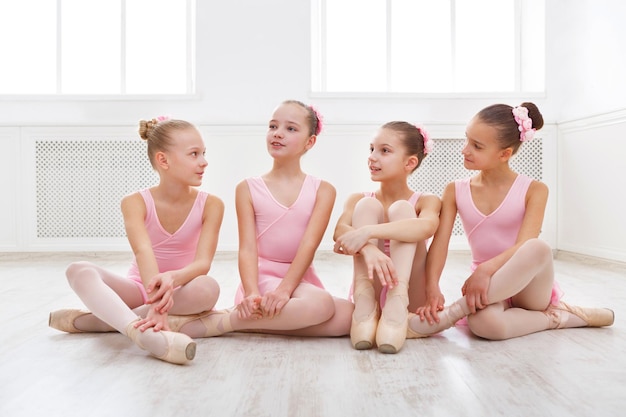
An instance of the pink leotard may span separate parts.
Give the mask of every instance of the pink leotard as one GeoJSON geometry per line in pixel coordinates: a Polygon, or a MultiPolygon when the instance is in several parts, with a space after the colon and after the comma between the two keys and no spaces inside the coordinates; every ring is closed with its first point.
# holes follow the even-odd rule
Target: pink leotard
{"type": "MultiPolygon", "coordinates": [[[[145,225],[150,238],[158,266],[159,273],[182,268],[191,263],[195,259],[197,245],[201,231],[204,208],[208,196],[206,192],[198,191],[196,199],[186,219],[177,231],[171,234],[162,227],[157,215],[154,201],[149,189],[138,191],[144,200],[146,207],[145,225]]],[[[145,302],[147,297],[140,275],[136,259],[133,260],[127,276],[138,284],[145,302]]]]}
{"type": "MultiPolygon", "coordinates": [[[[273,290],[279,285],[294,259],[314,208],[318,189],[321,183],[320,179],[307,175],[296,201],[289,207],[284,206],[275,199],[261,177],[253,177],[246,180],[250,193],[255,216],[258,258],[258,287],[261,295],[273,290]]],[[[311,284],[323,289],[324,287],[311,264],[300,281],[311,284]]],[[[243,300],[244,294],[241,283],[235,297],[235,303],[238,304],[243,300]]]]}
{"type": "MultiPolygon", "coordinates": [[[[526,193],[533,180],[527,176],[519,174],[516,178],[500,206],[491,213],[486,215],[479,211],[475,205],[471,195],[470,178],[455,181],[455,196],[457,209],[466,235],[468,240],[472,256],[472,263],[471,268],[473,272],[481,263],[489,260],[515,245],[524,218],[526,207],[526,193]]],[[[552,302],[557,303],[561,293],[556,281],[552,293],[552,302]]]]}

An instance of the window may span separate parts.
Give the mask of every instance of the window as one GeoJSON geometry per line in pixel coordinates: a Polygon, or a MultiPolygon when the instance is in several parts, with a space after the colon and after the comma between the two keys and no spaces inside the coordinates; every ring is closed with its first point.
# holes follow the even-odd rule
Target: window
{"type": "Polygon", "coordinates": [[[443,93],[540,92],[544,90],[545,0],[316,0],[313,3],[313,70],[313,92],[443,93]]]}
{"type": "Polygon", "coordinates": [[[189,0],[0,0],[0,54],[3,58],[3,64],[0,68],[0,94],[189,94],[194,92],[194,39],[195,1],[189,0]]]}

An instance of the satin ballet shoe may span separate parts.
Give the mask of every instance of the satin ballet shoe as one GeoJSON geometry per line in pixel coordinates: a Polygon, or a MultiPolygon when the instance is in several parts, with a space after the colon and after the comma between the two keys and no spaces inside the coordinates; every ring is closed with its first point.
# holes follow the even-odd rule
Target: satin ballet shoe
{"type": "Polygon", "coordinates": [[[408,339],[412,339],[429,337],[429,335],[422,334],[415,331],[410,327],[410,323],[412,318],[417,316],[417,314],[413,313],[409,313],[407,323],[408,323],[407,328],[407,333],[406,338],[408,339]]]}
{"type": "MultiPolygon", "coordinates": [[[[159,331],[160,334],[163,335],[167,343],[167,348],[165,354],[158,356],[150,351],[152,356],[164,361],[175,364],[184,364],[195,357],[196,349],[196,343],[187,335],[180,333],[168,331],[159,331]]],[[[141,331],[133,326],[140,319],[137,319],[129,324],[126,329],[126,335],[138,346],[144,350],[148,350],[139,342],[138,337],[141,331]]],[[[151,329],[146,331],[152,331],[151,329]]]]}
{"type": "Polygon", "coordinates": [[[81,330],[75,327],[75,320],[87,314],[93,314],[90,312],[85,310],[73,309],[63,309],[61,310],[54,311],[49,314],[49,327],[68,333],[83,333],[88,332],[92,333],[97,332],[97,333],[106,332],[116,332],[116,330],[112,328],[107,330],[81,330]]]}
{"type": "Polygon", "coordinates": [[[546,311],[552,322],[552,328],[563,328],[567,320],[562,313],[563,312],[575,315],[584,321],[588,325],[585,327],[598,327],[611,326],[614,322],[614,311],[606,308],[588,308],[576,306],[573,306],[561,301],[558,305],[555,306],[551,304],[546,311]]]}
{"type": "Polygon", "coordinates": [[[376,333],[376,343],[380,352],[390,354],[394,354],[400,351],[404,344],[408,331],[408,316],[398,324],[389,322],[385,317],[384,310],[379,321],[376,333]]]}
{"type": "Polygon", "coordinates": [[[350,336],[351,342],[353,347],[358,350],[365,350],[370,349],[373,347],[376,337],[376,333],[378,325],[378,305],[376,304],[372,312],[362,321],[357,321],[353,314],[351,323],[350,336]]]}
{"type": "Polygon", "coordinates": [[[191,322],[200,319],[208,314],[213,310],[208,310],[203,312],[195,314],[185,315],[168,315],[168,324],[170,328],[170,331],[176,332],[180,332],[180,329],[187,324],[191,322]]]}
{"type": "Polygon", "coordinates": [[[233,330],[230,320],[230,315],[234,309],[230,308],[231,309],[214,310],[199,314],[198,317],[206,329],[205,337],[213,337],[220,336],[226,333],[232,332],[233,330]]]}

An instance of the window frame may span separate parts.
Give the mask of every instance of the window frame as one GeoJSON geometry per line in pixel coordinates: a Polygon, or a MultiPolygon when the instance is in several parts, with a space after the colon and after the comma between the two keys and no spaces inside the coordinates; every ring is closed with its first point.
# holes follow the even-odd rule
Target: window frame
{"type": "Polygon", "coordinates": [[[62,60],[62,0],[56,0],[56,88],[54,93],[13,93],[5,94],[0,92],[0,101],[109,101],[134,101],[157,100],[180,100],[197,99],[201,98],[196,89],[196,31],[197,25],[196,0],[185,0],[186,27],[185,76],[186,91],[182,93],[166,93],[126,94],[126,87],[126,0],[118,0],[121,6],[121,21],[120,70],[120,85],[119,92],[107,94],[99,93],[91,93],[79,94],[62,92],[62,79],[63,75],[62,60]]]}
{"type": "MultiPolygon", "coordinates": [[[[514,61],[514,90],[507,91],[456,92],[452,91],[442,92],[389,92],[391,71],[390,43],[391,35],[391,4],[393,0],[385,0],[386,8],[386,65],[387,69],[386,80],[387,91],[377,92],[339,91],[326,91],[326,69],[325,53],[327,41],[326,37],[327,33],[326,22],[323,17],[326,12],[326,3],[333,0],[311,0],[311,62],[310,97],[317,98],[392,99],[435,98],[473,98],[477,99],[486,98],[516,98],[521,97],[530,99],[546,98],[545,76],[546,72],[545,51],[544,55],[543,70],[544,75],[542,91],[523,91],[523,80],[522,57],[524,53],[522,42],[523,20],[528,18],[522,6],[522,0],[514,0],[514,46],[516,50],[514,61]]],[[[454,63],[455,49],[454,22],[451,26],[452,36],[451,52],[454,63]]],[[[456,0],[449,0],[451,8],[451,19],[455,17],[456,0]]],[[[452,74],[458,70],[453,62],[452,74]]]]}

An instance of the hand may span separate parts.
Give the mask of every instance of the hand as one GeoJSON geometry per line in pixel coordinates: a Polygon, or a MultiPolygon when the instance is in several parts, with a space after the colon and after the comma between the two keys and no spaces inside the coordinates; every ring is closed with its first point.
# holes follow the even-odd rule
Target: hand
{"type": "Polygon", "coordinates": [[[430,290],[426,289],[426,302],[424,306],[419,307],[416,311],[422,321],[426,320],[430,324],[439,323],[440,321],[438,314],[439,311],[443,311],[445,299],[438,286],[436,289],[430,290]]]}
{"type": "Polygon", "coordinates": [[[174,283],[173,274],[169,271],[164,273],[159,273],[151,279],[146,289],[148,296],[147,304],[154,304],[156,309],[160,313],[166,313],[170,310],[174,303],[173,299],[174,283]]]}
{"type": "Polygon", "coordinates": [[[350,231],[344,234],[337,239],[334,246],[334,252],[341,254],[351,255],[353,256],[359,252],[368,242],[370,238],[365,228],[361,226],[361,228],[350,231]]]}
{"type": "Polygon", "coordinates": [[[491,276],[483,271],[479,267],[474,272],[465,282],[462,288],[462,294],[466,297],[466,301],[471,313],[473,313],[484,308],[490,304],[487,296],[487,292],[489,287],[491,276]]]}
{"type": "Polygon", "coordinates": [[[384,287],[391,289],[398,285],[398,279],[396,270],[391,258],[386,255],[377,247],[373,245],[365,245],[359,254],[362,256],[367,267],[369,280],[374,280],[374,271],[384,287]]]}
{"type": "Polygon", "coordinates": [[[263,316],[267,317],[272,318],[276,315],[280,314],[283,308],[290,299],[290,295],[287,291],[283,290],[277,288],[276,290],[268,292],[262,297],[260,305],[263,316]]]}
{"type": "Polygon", "coordinates": [[[148,313],[145,318],[142,319],[135,323],[134,327],[139,329],[141,332],[145,332],[148,328],[153,328],[153,331],[167,330],[168,331],[170,330],[167,318],[168,317],[167,313],[160,313],[154,306],[150,306],[148,313]]]}
{"type": "Polygon", "coordinates": [[[259,294],[251,294],[253,295],[246,296],[237,307],[238,313],[238,317],[243,320],[250,319],[259,319],[263,317],[263,313],[261,310],[260,305],[262,298],[259,294]]]}

